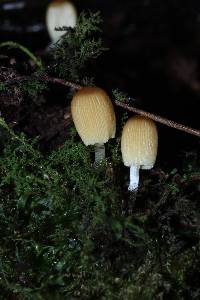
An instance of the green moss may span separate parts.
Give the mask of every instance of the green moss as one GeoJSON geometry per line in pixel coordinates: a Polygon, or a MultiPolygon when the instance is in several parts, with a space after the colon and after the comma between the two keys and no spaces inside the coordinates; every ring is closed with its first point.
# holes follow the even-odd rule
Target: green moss
{"type": "Polygon", "coordinates": [[[55,67],[51,66],[53,67],[56,74],[60,77],[75,81],[84,82],[84,78],[88,76],[88,72],[87,68],[88,64],[102,54],[102,52],[107,49],[103,47],[101,38],[99,35],[100,30],[100,26],[102,21],[99,12],[96,13],[81,13],[78,19],[77,24],[75,28],[69,28],[65,35],[62,38],[60,42],[56,44],[51,53],[53,60],[55,67]]]}
{"type": "Polygon", "coordinates": [[[44,76],[52,76],[65,79],[69,81],[79,82],[84,85],[93,85],[93,75],[89,74],[89,65],[106,50],[103,45],[100,35],[101,30],[100,27],[102,21],[99,12],[95,13],[81,13],[78,19],[76,27],[73,29],[69,27],[66,33],[60,41],[51,48],[49,50],[44,61],[37,57],[28,49],[22,45],[11,41],[5,42],[0,44],[0,48],[4,47],[20,49],[23,52],[34,62],[35,66],[32,67],[27,64],[29,76],[20,75],[16,69],[5,67],[7,68],[0,69],[0,75],[5,79],[5,82],[0,82],[0,92],[5,92],[5,96],[18,99],[19,97],[26,98],[27,96],[31,99],[35,99],[45,90],[49,89],[49,85],[45,84],[44,76]],[[10,79],[10,83],[6,81],[8,79],[10,79]]]}
{"type": "Polygon", "coordinates": [[[33,97],[38,95],[45,91],[47,89],[47,85],[46,83],[36,79],[32,78],[32,79],[26,81],[22,83],[19,83],[18,87],[23,93],[24,94],[30,96],[28,97],[33,97]]]}
{"type": "Polygon", "coordinates": [[[0,82],[0,91],[4,91],[5,89],[5,84],[2,82],[0,82]]]}
{"type": "MultiPolygon", "coordinates": [[[[192,173],[183,176],[178,190],[174,193],[174,180],[178,173],[166,175],[155,185],[154,178],[143,178],[143,189],[138,195],[135,206],[135,213],[127,215],[123,208],[123,203],[127,197],[122,188],[124,178],[113,182],[113,177],[109,175],[110,161],[106,161],[98,168],[94,168],[92,164],[93,149],[85,147],[81,142],[77,142],[73,130],[70,139],[63,147],[47,156],[43,155],[37,148],[37,142],[31,143],[22,135],[17,137],[1,119],[1,131],[7,138],[2,140],[0,156],[0,230],[1,241],[0,254],[0,282],[2,299],[11,299],[15,296],[19,299],[163,299],[167,297],[174,299],[198,299],[199,295],[198,284],[192,281],[198,274],[200,261],[198,240],[199,236],[198,228],[190,226],[184,231],[181,224],[191,224],[198,214],[198,201],[195,197],[198,183],[193,181],[193,190],[183,191],[188,183],[186,176],[192,178],[192,173]],[[194,199],[191,204],[189,199],[194,199]]],[[[118,160],[112,162],[112,168],[116,171],[123,167],[118,160]]]]}
{"type": "Polygon", "coordinates": [[[122,102],[126,101],[128,97],[126,96],[128,95],[122,92],[118,89],[114,89],[112,92],[115,99],[122,102]]]}

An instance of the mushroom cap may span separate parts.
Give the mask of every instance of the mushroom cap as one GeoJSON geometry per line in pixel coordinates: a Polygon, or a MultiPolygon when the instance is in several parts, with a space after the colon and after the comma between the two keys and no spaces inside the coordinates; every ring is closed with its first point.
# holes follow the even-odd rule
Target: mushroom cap
{"type": "Polygon", "coordinates": [[[64,33],[64,31],[55,30],[55,28],[64,27],[62,26],[71,27],[75,27],[77,20],[77,12],[74,6],[70,1],[66,0],[58,0],[50,3],[47,8],[46,15],[46,24],[48,32],[50,37],[53,42],[57,42],[64,33]]]}
{"type": "Polygon", "coordinates": [[[126,123],[123,129],[122,134],[121,145],[121,149],[123,161],[126,166],[130,166],[134,165],[138,166],[143,169],[151,169],[154,165],[156,158],[157,154],[158,140],[158,135],[156,126],[155,122],[148,118],[141,116],[136,115],[130,118],[126,123]]]}
{"type": "Polygon", "coordinates": [[[84,87],[79,90],[74,96],[71,103],[71,107],[72,117],[77,131],[83,141],[85,145],[93,145],[98,143],[101,144],[105,143],[111,138],[115,137],[116,125],[116,119],[114,109],[111,101],[109,97],[103,89],[96,87],[84,87]]]}

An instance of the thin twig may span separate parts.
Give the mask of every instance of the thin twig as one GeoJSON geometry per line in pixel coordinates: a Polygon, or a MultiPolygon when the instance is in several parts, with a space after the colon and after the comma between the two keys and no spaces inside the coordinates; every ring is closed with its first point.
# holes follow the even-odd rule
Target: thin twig
{"type": "Polygon", "coordinates": [[[183,131],[192,135],[194,135],[200,137],[200,130],[189,127],[179,123],[173,121],[162,117],[148,112],[142,110],[131,106],[131,108],[129,105],[117,100],[115,100],[115,104],[127,110],[134,112],[138,114],[149,118],[155,121],[163,124],[170,127],[183,131]]]}
{"type": "Polygon", "coordinates": [[[38,67],[41,67],[42,65],[42,64],[41,60],[34,55],[30,50],[18,43],[11,41],[8,41],[0,43],[0,48],[4,47],[17,48],[19,49],[31,58],[38,67]]]}
{"type": "Polygon", "coordinates": [[[72,88],[76,90],[81,89],[81,86],[79,85],[66,80],[52,77],[46,75],[44,76],[36,76],[32,75],[34,76],[16,76],[12,78],[5,81],[5,82],[8,86],[9,84],[11,85],[16,83],[19,82],[27,81],[35,79],[41,81],[51,82],[54,83],[59,84],[72,88]]]}
{"type": "MultiPolygon", "coordinates": [[[[134,112],[137,114],[147,117],[155,121],[170,127],[186,132],[186,133],[200,137],[200,130],[189,127],[179,123],[173,121],[162,117],[142,110],[129,105],[121,101],[115,100],[115,104],[125,109],[126,110],[134,112]]],[[[62,85],[67,86],[76,90],[78,90],[82,88],[83,87],[79,85],[66,80],[52,77],[46,75],[42,77],[36,77],[36,79],[54,83],[57,83],[62,85]]],[[[12,84],[19,81],[24,81],[32,79],[32,77],[25,76],[21,76],[21,77],[12,78],[5,83],[12,84]]]]}
{"type": "MultiPolygon", "coordinates": [[[[130,107],[130,106],[120,101],[115,100],[115,104],[127,110],[132,111],[140,115],[142,115],[151,119],[155,121],[163,124],[170,127],[186,132],[186,133],[200,137],[200,130],[189,127],[179,123],[173,121],[154,114],[150,113],[134,107],[130,107]]],[[[80,89],[83,87],[82,86],[60,79],[50,77],[46,76],[45,79],[46,80],[54,83],[58,83],[66,86],[71,87],[75,89],[80,89]]]]}
{"type": "Polygon", "coordinates": [[[57,78],[49,77],[50,76],[47,76],[43,77],[44,80],[49,82],[56,83],[66,86],[70,87],[74,89],[78,90],[82,88],[83,87],[79,85],[65,80],[57,78]]]}

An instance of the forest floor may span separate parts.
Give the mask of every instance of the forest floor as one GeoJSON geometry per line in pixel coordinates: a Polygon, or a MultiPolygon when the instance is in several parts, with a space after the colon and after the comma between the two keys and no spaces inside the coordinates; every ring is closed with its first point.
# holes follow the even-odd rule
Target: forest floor
{"type": "MultiPolygon", "coordinates": [[[[113,89],[118,89],[126,94],[129,104],[199,129],[199,112],[197,108],[199,100],[199,55],[196,49],[200,42],[197,34],[191,34],[191,25],[198,32],[199,26],[189,5],[187,16],[180,10],[177,18],[179,6],[157,5],[155,19],[155,6],[149,1],[125,1],[126,5],[116,3],[111,11],[104,1],[88,2],[90,10],[102,9],[104,23],[100,22],[98,15],[83,15],[77,31],[69,30],[61,44],[49,49],[47,33],[43,30],[30,42],[25,29],[22,42],[35,57],[35,61],[18,47],[0,47],[0,97],[1,101],[0,142],[0,299],[24,300],[101,299],[145,300],[166,299],[200,299],[199,273],[200,259],[200,145],[199,138],[158,124],[159,142],[157,162],[153,170],[141,172],[141,180],[137,196],[133,197],[127,190],[129,170],[123,165],[120,148],[120,137],[124,123],[132,113],[115,106],[118,123],[116,137],[106,145],[106,158],[98,168],[93,168],[94,148],[84,146],[76,132],[71,118],[70,103],[75,89],[43,80],[47,75],[84,85],[94,84],[105,89],[114,101],[113,89]],[[38,47],[41,36],[46,46],[38,47]],[[103,44],[98,42],[99,35],[103,40],[103,44]],[[81,49],[84,57],[77,56],[81,49]],[[86,50],[80,47],[85,43],[86,50]],[[103,31],[99,33],[99,25],[103,31]]],[[[76,1],[80,11],[84,5],[76,1]]],[[[14,31],[8,38],[18,37],[14,31]]]]}

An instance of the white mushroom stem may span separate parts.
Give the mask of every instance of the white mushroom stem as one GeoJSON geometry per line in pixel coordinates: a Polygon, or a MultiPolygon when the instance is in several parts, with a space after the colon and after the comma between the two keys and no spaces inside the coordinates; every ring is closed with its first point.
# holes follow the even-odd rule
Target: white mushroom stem
{"type": "Polygon", "coordinates": [[[132,165],[130,168],[130,183],[128,189],[130,191],[137,191],[139,182],[139,166],[135,165],[132,165]]]}
{"type": "Polygon", "coordinates": [[[102,144],[98,143],[96,144],[95,145],[95,163],[98,163],[105,158],[105,146],[102,142],[102,144]]]}

